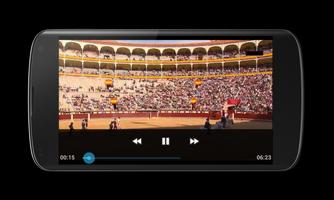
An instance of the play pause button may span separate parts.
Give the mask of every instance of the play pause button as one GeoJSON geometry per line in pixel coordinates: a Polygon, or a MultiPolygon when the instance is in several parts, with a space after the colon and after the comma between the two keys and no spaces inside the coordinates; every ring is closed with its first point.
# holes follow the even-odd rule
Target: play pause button
{"type": "Polygon", "coordinates": [[[168,145],[166,146],[170,145],[170,138],[168,137],[163,137],[162,140],[162,145],[168,145]]]}
{"type": "Polygon", "coordinates": [[[199,140],[195,138],[190,138],[189,142],[191,145],[195,145],[195,144],[199,143],[199,140]]]}

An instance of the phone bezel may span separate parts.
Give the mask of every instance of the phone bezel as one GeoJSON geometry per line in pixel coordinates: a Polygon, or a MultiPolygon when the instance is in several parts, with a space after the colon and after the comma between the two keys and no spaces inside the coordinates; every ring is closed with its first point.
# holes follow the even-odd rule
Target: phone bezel
{"type": "Polygon", "coordinates": [[[298,40],[291,32],[284,30],[191,30],[188,29],[184,30],[46,30],[41,32],[35,37],[31,49],[29,68],[28,91],[28,109],[29,133],[31,152],[35,163],[42,169],[50,171],[65,170],[100,170],[123,171],[196,171],[247,170],[252,171],[261,170],[287,170],[293,167],[296,163],[298,159],[301,147],[303,122],[303,110],[304,106],[302,60],[300,46],[298,40]],[[190,37],[202,37],[227,36],[239,38],[242,37],[263,37],[268,36],[273,37],[273,49],[274,53],[273,60],[274,64],[273,83],[273,103],[274,110],[273,114],[274,146],[274,161],[272,165],[202,165],[200,164],[192,165],[93,165],[89,166],[85,165],[80,166],[58,165],[58,139],[57,135],[58,127],[58,40],[66,38],[83,39],[90,38],[95,39],[116,37],[125,38],[133,37],[148,38],[155,38],[163,36],[190,37]]]}

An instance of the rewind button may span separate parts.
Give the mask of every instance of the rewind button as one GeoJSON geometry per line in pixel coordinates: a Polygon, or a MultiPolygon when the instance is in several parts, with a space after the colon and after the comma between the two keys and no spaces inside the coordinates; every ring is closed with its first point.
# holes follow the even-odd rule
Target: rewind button
{"type": "Polygon", "coordinates": [[[142,138],[134,138],[136,139],[132,140],[133,143],[137,145],[141,145],[142,143],[142,138]]]}

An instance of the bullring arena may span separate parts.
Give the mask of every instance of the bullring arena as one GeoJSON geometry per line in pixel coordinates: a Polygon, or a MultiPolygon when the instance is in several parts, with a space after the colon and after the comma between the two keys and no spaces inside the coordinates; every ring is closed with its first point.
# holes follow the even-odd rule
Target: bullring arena
{"type": "Polygon", "coordinates": [[[85,129],[109,129],[112,121],[117,121],[117,129],[200,129],[204,127],[205,120],[209,119],[212,128],[222,128],[221,119],[223,115],[228,119],[226,128],[235,129],[272,129],[272,40],[218,40],[170,42],[149,42],[145,41],[85,40],[75,41],[62,39],[59,43],[59,129],[68,129],[72,121],[74,129],[81,129],[83,120],[88,120],[85,129]],[[262,55],[247,55],[253,51],[262,52],[262,55]]]}

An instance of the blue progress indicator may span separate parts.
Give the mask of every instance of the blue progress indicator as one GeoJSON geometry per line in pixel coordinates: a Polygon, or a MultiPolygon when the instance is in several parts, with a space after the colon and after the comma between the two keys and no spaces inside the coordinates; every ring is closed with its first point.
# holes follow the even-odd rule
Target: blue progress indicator
{"type": "Polygon", "coordinates": [[[82,158],[85,163],[88,164],[92,164],[95,160],[95,155],[93,153],[89,152],[88,152],[84,154],[83,158],[82,158]]]}

